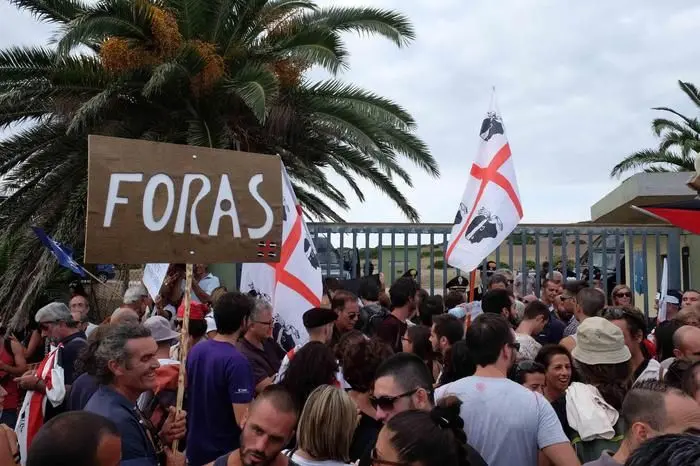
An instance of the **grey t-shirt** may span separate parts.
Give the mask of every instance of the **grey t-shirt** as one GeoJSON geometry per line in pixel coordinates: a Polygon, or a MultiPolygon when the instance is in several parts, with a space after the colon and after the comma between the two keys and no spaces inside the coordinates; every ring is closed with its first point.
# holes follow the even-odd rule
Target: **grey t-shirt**
{"type": "Polygon", "coordinates": [[[536,466],[538,462],[538,451],[551,445],[569,442],[550,403],[540,394],[533,392],[510,380],[502,378],[470,376],[436,389],[436,401],[448,395],[455,395],[462,401],[461,412],[468,443],[481,454],[489,466],[536,466]]]}
{"type": "Polygon", "coordinates": [[[612,457],[612,452],[607,451],[603,451],[600,458],[596,460],[585,463],[583,466],[622,466],[621,464],[615,461],[612,457]]]}

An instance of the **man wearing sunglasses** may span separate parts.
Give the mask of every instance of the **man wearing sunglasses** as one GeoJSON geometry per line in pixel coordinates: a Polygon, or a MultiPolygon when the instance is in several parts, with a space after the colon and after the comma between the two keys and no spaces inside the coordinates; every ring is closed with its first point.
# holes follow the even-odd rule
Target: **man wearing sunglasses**
{"type": "Polygon", "coordinates": [[[485,313],[476,318],[467,331],[465,339],[468,350],[477,367],[475,374],[438,388],[435,394],[436,400],[452,395],[457,396],[462,402],[459,413],[464,422],[464,430],[470,443],[491,466],[537,466],[540,451],[554,466],[570,466],[580,464],[572,447],[551,405],[540,395],[529,390],[506,378],[515,361],[518,347],[513,330],[503,316],[491,313],[485,313]]]}
{"type": "Polygon", "coordinates": [[[429,411],[433,408],[433,402],[432,377],[425,362],[415,355],[408,353],[398,353],[389,358],[380,365],[376,372],[373,393],[370,398],[370,402],[376,410],[376,419],[383,422],[387,422],[393,416],[401,412],[412,409],[417,409],[429,411]]]}
{"type": "Polygon", "coordinates": [[[273,314],[272,307],[268,302],[261,299],[257,299],[249,320],[249,324],[243,338],[238,342],[238,349],[249,360],[253,374],[256,393],[260,393],[269,385],[273,384],[285,354],[284,350],[272,339],[273,314]]]}

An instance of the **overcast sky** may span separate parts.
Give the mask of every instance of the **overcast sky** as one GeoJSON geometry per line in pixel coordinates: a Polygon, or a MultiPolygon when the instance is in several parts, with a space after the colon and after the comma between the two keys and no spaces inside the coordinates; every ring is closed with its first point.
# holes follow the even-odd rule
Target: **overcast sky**
{"type": "MultiPolygon", "coordinates": [[[[491,86],[495,85],[516,168],[526,223],[572,222],[590,219],[590,206],[620,183],[609,178],[610,169],[625,155],[656,143],[649,125],[655,114],[650,107],[669,106],[692,114],[693,108],[676,85],[679,78],[699,84],[700,63],[697,59],[696,30],[700,20],[700,3],[695,0],[656,1],[652,0],[580,1],[544,0],[370,0],[319,0],[320,5],[368,5],[399,10],[411,18],[417,31],[417,40],[407,48],[397,49],[388,41],[347,36],[351,68],[340,77],[397,101],[416,116],[419,136],[426,141],[439,164],[442,175],[438,182],[412,168],[414,188],[402,188],[425,222],[452,222],[478,142],[477,132],[489,103],[491,86]]],[[[43,44],[50,35],[50,29],[0,0],[0,49],[15,44],[43,44]]],[[[396,222],[405,220],[393,203],[366,185],[368,204],[363,206],[348,192],[351,209],[344,217],[349,221],[396,222]]]]}

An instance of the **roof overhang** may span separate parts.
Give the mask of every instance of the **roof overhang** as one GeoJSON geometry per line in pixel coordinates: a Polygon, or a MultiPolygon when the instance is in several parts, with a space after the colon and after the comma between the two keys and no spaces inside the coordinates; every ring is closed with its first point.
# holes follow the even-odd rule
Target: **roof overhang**
{"type": "Polygon", "coordinates": [[[631,207],[634,205],[639,206],[646,206],[663,203],[693,199],[698,194],[686,187],[686,182],[691,178],[691,172],[674,172],[672,173],[642,173],[636,174],[627,179],[611,192],[594,204],[591,208],[591,222],[597,224],[668,224],[657,218],[645,214],[631,207]]]}

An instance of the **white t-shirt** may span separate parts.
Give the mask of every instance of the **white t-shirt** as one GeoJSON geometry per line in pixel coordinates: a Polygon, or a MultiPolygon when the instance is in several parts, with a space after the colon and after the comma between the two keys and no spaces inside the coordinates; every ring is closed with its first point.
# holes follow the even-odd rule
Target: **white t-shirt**
{"type": "MultiPolygon", "coordinates": [[[[297,465],[302,466],[350,466],[349,463],[344,463],[339,461],[329,460],[324,460],[320,461],[316,460],[310,460],[302,457],[295,452],[291,457],[291,458],[297,465]]],[[[287,456],[289,455],[289,450],[284,450],[283,454],[287,456]]]]}
{"type": "Polygon", "coordinates": [[[516,333],[516,341],[520,344],[520,348],[518,352],[517,359],[518,361],[525,360],[535,360],[536,357],[539,351],[543,346],[535,340],[531,335],[516,333]]]}
{"type": "Polygon", "coordinates": [[[539,450],[555,444],[569,442],[551,404],[539,393],[533,392],[506,378],[471,376],[440,387],[435,392],[436,401],[448,395],[455,395],[462,401],[461,416],[464,422],[464,429],[469,443],[483,458],[491,466],[537,466],[539,450]]]}
{"type": "MultiPolygon", "coordinates": [[[[220,282],[219,278],[210,273],[209,273],[199,281],[198,284],[203,291],[209,295],[217,288],[220,287],[220,282]]],[[[191,301],[199,303],[201,302],[194,292],[191,293],[191,301]]],[[[184,292],[185,286],[185,279],[182,282],[182,289],[184,292]]]]}

